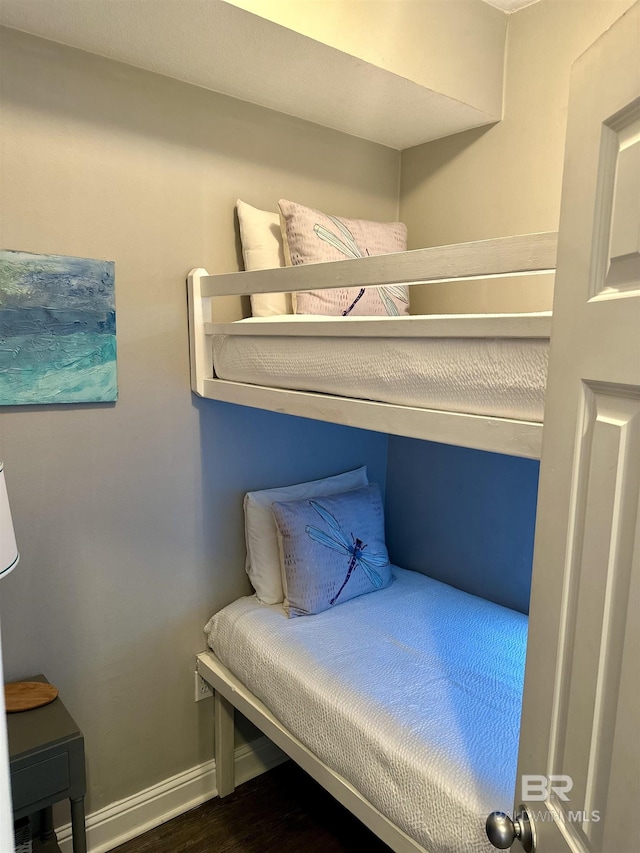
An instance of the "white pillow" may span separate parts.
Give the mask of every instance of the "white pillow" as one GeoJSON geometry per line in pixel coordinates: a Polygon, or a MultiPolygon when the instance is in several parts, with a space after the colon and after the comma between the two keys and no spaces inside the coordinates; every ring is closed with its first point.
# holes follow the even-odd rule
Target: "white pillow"
{"type": "Polygon", "coordinates": [[[281,603],[284,599],[280,565],[280,557],[276,526],[271,507],[274,502],[281,502],[314,497],[324,497],[362,487],[368,485],[367,468],[364,466],[353,471],[326,478],[285,487],[250,492],[245,495],[244,502],[246,547],[247,551],[246,568],[249,578],[258,598],[266,604],[281,603]]]}
{"type": "MultiPolygon", "coordinates": [[[[239,223],[245,271],[285,267],[282,236],[279,214],[260,210],[238,199],[236,205],[239,223]]],[[[252,316],[269,316],[293,313],[291,298],[291,294],[277,293],[251,294],[252,316]]]]}

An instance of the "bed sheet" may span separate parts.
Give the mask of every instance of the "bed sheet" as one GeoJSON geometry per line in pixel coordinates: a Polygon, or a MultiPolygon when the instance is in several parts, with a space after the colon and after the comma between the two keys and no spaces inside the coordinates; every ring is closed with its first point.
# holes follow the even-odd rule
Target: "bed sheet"
{"type": "MultiPolygon", "coordinates": [[[[542,422],[549,347],[549,338],[449,337],[377,337],[271,336],[226,334],[212,336],[214,370],[217,378],[268,387],[324,393],[401,405],[488,416],[542,422]]],[[[241,322],[245,325],[277,320],[292,327],[310,319],[317,323],[322,319],[336,321],[336,317],[322,318],[297,315],[291,317],[252,318],[241,322]]],[[[358,318],[343,318],[345,329],[362,322],[378,321],[381,329],[388,318],[358,318]]],[[[414,318],[402,317],[408,327],[414,318]]]]}
{"type": "Polygon", "coordinates": [[[281,605],[264,605],[253,596],[238,600],[214,616],[206,626],[209,645],[224,664],[272,711],[288,730],[359,790],[365,798],[431,853],[482,853],[491,849],[483,829],[487,814],[495,808],[510,812],[513,805],[528,619],[523,615],[455,589],[420,574],[394,567],[394,581],[389,588],[341,604],[316,616],[288,619],[281,605]]]}

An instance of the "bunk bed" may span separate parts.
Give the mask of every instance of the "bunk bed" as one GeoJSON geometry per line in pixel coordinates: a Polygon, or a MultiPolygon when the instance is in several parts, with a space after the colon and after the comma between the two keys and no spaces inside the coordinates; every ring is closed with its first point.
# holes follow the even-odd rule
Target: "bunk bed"
{"type": "MultiPolygon", "coordinates": [[[[560,231],[559,267],[562,278],[554,298],[553,348],[545,406],[545,444],[541,468],[525,683],[520,729],[518,778],[570,768],[574,788],[565,802],[554,794],[539,799],[530,815],[523,783],[516,784],[514,821],[497,812],[487,824],[491,843],[503,850],[519,839],[524,850],[631,849],[626,819],[636,801],[637,755],[627,747],[635,735],[634,692],[638,644],[630,602],[637,585],[638,446],[638,405],[640,384],[637,328],[638,308],[637,241],[638,207],[620,187],[626,188],[637,151],[638,81],[631,58],[637,55],[638,2],[579,58],[572,73],[560,231]]],[[[199,655],[199,671],[216,689],[216,763],[221,794],[233,789],[233,709],[237,707],[396,851],[432,853],[437,849],[375,804],[343,774],[292,733],[255,691],[272,700],[270,685],[250,688],[246,671],[238,678],[213,651],[199,655]]],[[[432,612],[422,614],[419,632],[437,643],[439,616],[444,623],[436,661],[447,662],[441,644],[453,648],[485,637],[475,624],[471,641],[454,617],[468,611],[466,605],[447,610],[434,588],[425,597],[436,602],[432,612]]],[[[191,345],[201,347],[202,366],[194,365],[194,390],[213,398],[233,395],[224,382],[213,378],[211,353],[205,353],[210,340],[201,328],[191,345]]],[[[459,826],[458,840],[448,844],[447,853],[477,850],[455,808],[446,813],[448,803],[426,797],[428,806],[459,826]]],[[[404,582],[399,577],[388,587],[341,604],[343,614],[365,605],[382,608],[378,621],[383,628],[388,621],[385,597],[404,582]]],[[[403,412],[394,424],[400,434],[430,435],[434,413],[427,408],[410,418],[403,412]]],[[[520,422],[508,427],[495,423],[501,452],[522,451],[520,422]]],[[[486,264],[479,269],[444,268],[453,250],[440,255],[439,279],[490,273],[486,264]]],[[[303,633],[339,616],[339,608],[305,619],[291,619],[303,633]]],[[[356,646],[353,658],[360,659],[364,626],[352,617],[344,647],[356,646]]],[[[462,670],[450,685],[473,690],[477,680],[461,647],[462,670]]],[[[555,247],[523,266],[515,263],[504,268],[536,270],[554,268],[555,247]]],[[[489,761],[502,745],[505,730],[500,722],[482,744],[489,761]]],[[[473,418],[461,413],[456,442],[478,447],[468,428],[473,418]]],[[[212,643],[222,658],[226,656],[224,630],[210,624],[212,643]]],[[[369,661],[371,691],[385,679],[388,669],[380,673],[369,661]]],[[[256,620],[237,605],[236,622],[247,621],[250,631],[256,620]]],[[[378,429],[356,403],[360,425],[378,429]]],[[[251,665],[260,669],[262,650],[257,649],[251,665]]],[[[431,280],[432,270],[408,280],[431,280]]],[[[277,406],[264,388],[264,405],[277,406]]],[[[247,389],[247,405],[260,405],[247,389]]],[[[491,639],[490,645],[500,654],[505,650],[491,639]]],[[[216,291],[210,282],[204,300],[216,291]]],[[[281,285],[298,273],[286,272],[281,285]]],[[[368,260],[357,266],[374,270],[368,260]]],[[[304,394],[295,405],[304,409],[304,394]]],[[[330,628],[327,643],[333,653],[330,628]]]]}
{"type": "Polygon", "coordinates": [[[191,271],[188,282],[192,390],[202,397],[385,432],[530,458],[540,457],[546,362],[551,323],[550,313],[489,315],[417,315],[402,317],[318,317],[294,315],[247,319],[228,323],[215,322],[215,297],[274,292],[291,293],[321,288],[427,284],[492,278],[554,275],[557,234],[545,233],[481,241],[329,263],[209,276],[203,268],[191,271]],[[326,370],[329,361],[337,371],[333,381],[326,370]],[[372,378],[367,371],[378,366],[372,378]]]}
{"type": "Polygon", "coordinates": [[[481,853],[488,848],[483,823],[495,806],[510,811],[514,792],[528,617],[416,573],[394,567],[394,580],[387,588],[357,597],[316,615],[290,619],[281,604],[265,605],[252,596],[239,599],[212,617],[206,628],[210,650],[198,656],[198,672],[215,688],[215,731],[216,783],[222,797],[234,788],[233,717],[235,707],[394,850],[403,853],[481,853]]]}
{"type": "MultiPolygon", "coordinates": [[[[234,711],[242,713],[397,853],[479,853],[487,848],[483,819],[498,804],[508,811],[513,797],[528,618],[413,572],[393,567],[393,584],[303,619],[287,618],[286,603],[265,603],[256,595],[240,599],[216,614],[206,627],[209,650],[197,656],[197,670],[214,689],[216,786],[221,797],[235,790],[234,711]]],[[[531,458],[539,458],[551,314],[470,315],[338,318],[282,316],[215,323],[215,296],[393,284],[424,284],[500,277],[554,275],[557,234],[536,234],[322,264],[210,276],[202,268],[191,271],[188,282],[192,390],[202,397],[385,432],[531,458]],[[329,351],[352,352],[364,341],[369,353],[393,352],[397,366],[463,353],[456,374],[477,375],[485,350],[495,369],[484,371],[481,394],[467,388],[456,398],[433,397],[433,388],[421,389],[418,398],[396,397],[404,377],[387,372],[390,384],[379,383],[365,400],[347,389],[345,373],[334,386],[323,385],[329,351]],[[306,387],[283,375],[277,352],[320,366],[306,387]],[[254,353],[251,377],[246,378],[243,347],[254,353]],[[403,349],[407,341],[417,354],[412,360],[403,349]],[[523,363],[518,376],[513,373],[511,362],[523,363]]]]}

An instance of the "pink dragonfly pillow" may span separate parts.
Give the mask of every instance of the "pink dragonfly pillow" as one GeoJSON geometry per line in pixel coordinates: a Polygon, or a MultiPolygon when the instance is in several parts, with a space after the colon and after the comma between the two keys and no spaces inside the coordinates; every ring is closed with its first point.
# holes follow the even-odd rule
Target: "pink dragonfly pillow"
{"type": "MultiPolygon", "coordinates": [[[[403,222],[380,223],[375,221],[340,218],[281,198],[279,204],[284,253],[287,265],[317,263],[406,251],[407,231],[403,222]]],[[[369,316],[400,315],[409,314],[409,288],[404,284],[367,288],[340,288],[297,293],[295,297],[295,313],[350,316],[365,315],[369,316]]]]}
{"type": "Polygon", "coordinates": [[[284,605],[290,617],[315,614],[353,598],[388,586],[393,578],[384,536],[384,516],[380,489],[376,483],[371,485],[332,496],[293,501],[272,503],[272,510],[278,533],[284,594],[284,605]]]}

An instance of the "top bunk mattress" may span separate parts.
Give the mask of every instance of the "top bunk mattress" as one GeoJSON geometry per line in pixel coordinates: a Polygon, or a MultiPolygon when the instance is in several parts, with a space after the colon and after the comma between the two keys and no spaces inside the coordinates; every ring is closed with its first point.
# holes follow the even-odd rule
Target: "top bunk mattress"
{"type": "Polygon", "coordinates": [[[299,391],[308,391],[406,406],[542,423],[549,344],[549,313],[516,315],[472,315],[388,318],[351,317],[341,318],[297,315],[285,317],[253,318],[225,326],[230,333],[213,335],[212,342],[215,377],[247,384],[299,391]],[[537,332],[514,336],[513,329],[526,322],[537,332]],[[444,322],[449,333],[441,334],[444,322]],[[455,332],[464,326],[464,336],[455,332]]]}
{"type": "Polygon", "coordinates": [[[238,600],[214,616],[205,627],[209,644],[219,659],[259,698],[291,733],[354,786],[372,804],[431,853],[481,853],[488,848],[484,827],[487,814],[497,808],[509,812],[513,806],[528,619],[523,615],[465,593],[419,574],[394,567],[395,580],[388,588],[351,600],[314,616],[289,619],[281,605],[264,605],[253,596],[238,600]]]}

